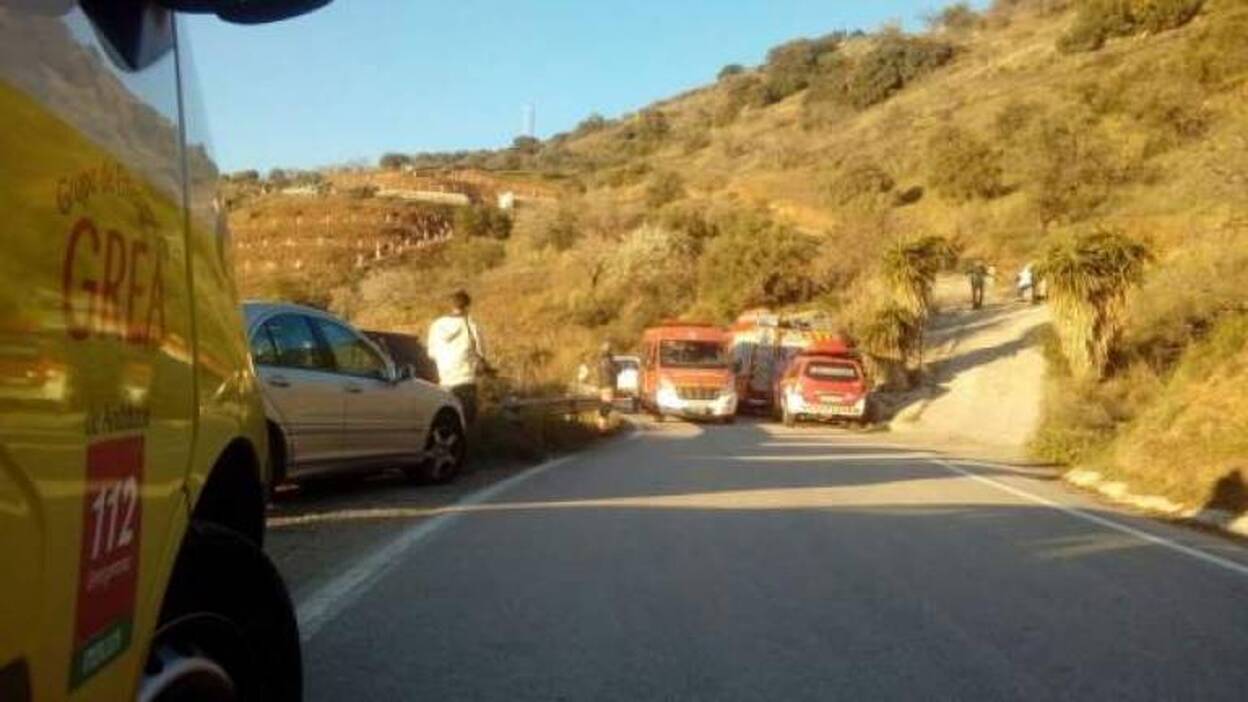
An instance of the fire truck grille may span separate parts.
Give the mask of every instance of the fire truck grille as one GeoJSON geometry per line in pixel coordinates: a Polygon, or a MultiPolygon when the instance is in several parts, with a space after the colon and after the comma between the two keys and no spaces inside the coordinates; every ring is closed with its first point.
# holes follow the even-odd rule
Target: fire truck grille
{"type": "Polygon", "coordinates": [[[684,400],[707,401],[712,401],[717,399],[719,395],[719,388],[715,387],[695,386],[678,386],[677,393],[680,398],[684,400]]]}

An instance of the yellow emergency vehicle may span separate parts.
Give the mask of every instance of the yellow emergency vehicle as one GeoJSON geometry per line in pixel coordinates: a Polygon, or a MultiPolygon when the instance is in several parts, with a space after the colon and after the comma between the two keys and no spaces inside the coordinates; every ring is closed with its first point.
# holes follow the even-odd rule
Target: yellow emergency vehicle
{"type": "Polygon", "coordinates": [[[264,418],[245,339],[215,190],[216,174],[178,10],[207,11],[240,23],[276,20],[323,5],[328,0],[0,0],[0,700],[298,699],[301,682],[298,632],[284,584],[261,549],[267,464],[264,418]]]}

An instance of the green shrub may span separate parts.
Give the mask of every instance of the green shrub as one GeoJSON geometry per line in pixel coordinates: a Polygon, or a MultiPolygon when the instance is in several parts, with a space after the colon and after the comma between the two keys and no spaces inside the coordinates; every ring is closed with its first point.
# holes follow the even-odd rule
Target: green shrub
{"type": "Polygon", "coordinates": [[[1136,0],[1134,4],[1133,15],[1134,20],[1143,30],[1155,33],[1183,26],[1195,18],[1202,8],[1205,0],[1136,0]]]}
{"type": "Polygon", "coordinates": [[[1242,79],[1248,71],[1248,25],[1248,5],[1242,4],[1233,11],[1220,13],[1216,22],[1205,23],[1189,37],[1179,56],[1183,80],[1191,81],[1206,87],[1214,87],[1235,79],[1242,79]]]}
{"type": "Polygon", "coordinates": [[[576,125],[573,133],[577,136],[582,136],[605,129],[609,124],[608,119],[597,113],[592,113],[576,125]]]}
{"type": "Polygon", "coordinates": [[[934,189],[943,196],[955,201],[965,201],[977,198],[991,199],[1005,192],[1000,153],[966,130],[958,127],[950,126],[938,130],[929,140],[927,158],[929,181],[934,189]]]}
{"type": "Polygon", "coordinates": [[[685,138],[683,142],[683,150],[686,155],[690,155],[707,148],[712,144],[712,138],[709,129],[697,129],[689,133],[685,138]]]}
{"type": "Polygon", "coordinates": [[[579,326],[591,329],[604,326],[616,320],[619,315],[621,305],[619,300],[611,297],[607,297],[591,292],[574,294],[569,301],[567,312],[569,320],[579,326]]]}
{"type": "Polygon", "coordinates": [[[652,209],[656,209],[685,196],[684,182],[680,175],[674,172],[666,171],[654,175],[647,186],[645,196],[645,204],[652,209]]]}
{"type": "Polygon", "coordinates": [[[1010,142],[1019,139],[1033,122],[1043,107],[1036,104],[1018,99],[1014,99],[1009,102],[997,113],[993,124],[997,139],[1003,142],[1010,142]]]}
{"type": "Polygon", "coordinates": [[[652,172],[651,166],[646,161],[635,161],[622,166],[601,172],[598,183],[608,187],[625,187],[639,183],[652,172]]]}
{"type": "Polygon", "coordinates": [[[352,199],[369,199],[375,197],[379,190],[378,186],[369,184],[354,186],[345,190],[346,196],[352,199]]]}
{"type": "Polygon", "coordinates": [[[1191,234],[1186,245],[1154,270],[1130,301],[1124,338],[1133,356],[1144,359],[1161,372],[1173,367],[1184,349],[1206,337],[1222,317],[1248,312],[1248,249],[1242,246],[1243,229],[1191,234]]]}
{"type": "Polygon", "coordinates": [[[724,86],[713,110],[711,117],[712,124],[720,127],[729,125],[735,120],[746,105],[753,103],[755,94],[759,89],[763,81],[759,76],[752,74],[745,74],[727,77],[724,81],[724,86]]]}
{"type": "Polygon", "coordinates": [[[499,241],[487,238],[460,238],[455,240],[447,247],[446,256],[453,269],[463,277],[469,278],[477,276],[502,264],[506,257],[505,245],[499,241]]]}
{"type": "Polygon", "coordinates": [[[775,306],[808,301],[818,292],[818,286],[811,273],[810,263],[817,249],[817,241],[787,226],[774,223],[762,215],[750,213],[735,217],[724,225],[722,233],[708,244],[700,262],[698,281],[699,299],[714,314],[725,320],[745,309],[754,306],[775,306]]]}
{"type": "Polygon", "coordinates": [[[391,170],[398,170],[403,167],[412,163],[412,158],[405,154],[391,152],[383,155],[379,160],[379,165],[382,169],[391,170]]]}
{"type": "Polygon", "coordinates": [[[836,205],[845,205],[858,200],[877,197],[891,192],[896,185],[892,176],[874,162],[863,159],[853,159],[839,169],[828,181],[827,190],[830,201],[836,205]]]}
{"type": "Polygon", "coordinates": [[[938,12],[926,18],[927,24],[934,29],[944,29],[952,31],[964,31],[978,27],[982,22],[983,17],[966,2],[959,2],[944,8],[938,12]]]}
{"type": "Polygon", "coordinates": [[[1099,50],[1109,38],[1129,36],[1145,31],[1154,33],[1179,27],[1187,23],[1197,15],[1203,6],[1205,0],[1086,0],[1081,5],[1071,28],[1058,39],[1058,49],[1067,53],[1099,50]]]}
{"type": "Polygon", "coordinates": [[[665,139],[671,130],[670,122],[665,112],[657,109],[645,109],[635,119],[632,125],[632,133],[637,141],[649,145],[657,144],[665,139]]]}
{"type": "Polygon", "coordinates": [[[717,76],[718,80],[723,80],[729,77],[739,75],[745,72],[745,68],[740,64],[733,63],[725,65],[719,72],[717,76]]]}
{"type": "Polygon", "coordinates": [[[766,78],[762,94],[768,100],[767,104],[778,101],[802,90],[809,86],[812,78],[819,68],[822,54],[836,52],[840,42],[840,35],[830,35],[819,40],[799,39],[782,44],[770,50],[764,67],[766,78]]]}
{"type": "Polygon", "coordinates": [[[897,34],[882,37],[876,46],[858,61],[850,76],[846,87],[847,99],[855,106],[861,109],[884,101],[916,79],[948,63],[954,57],[954,50],[951,44],[934,40],[897,34]]]}
{"type": "Polygon", "coordinates": [[[535,154],[541,150],[542,142],[533,136],[521,135],[513,139],[512,149],[522,154],[529,155],[535,154]]]}
{"type": "Polygon", "coordinates": [[[539,230],[535,239],[536,245],[542,248],[549,248],[558,251],[565,251],[573,247],[582,235],[579,219],[576,213],[570,209],[561,208],[549,222],[539,230]]]}
{"type": "Polygon", "coordinates": [[[483,204],[474,204],[456,209],[454,220],[454,231],[459,235],[471,238],[478,237],[483,237],[501,240],[509,238],[513,224],[510,216],[499,208],[483,204]]]}
{"type": "Polygon", "coordinates": [[[1026,159],[1024,166],[1029,172],[1030,186],[1034,189],[1033,202],[1042,223],[1077,222],[1087,218],[1108,198],[1114,187],[1125,181],[1125,175],[1119,167],[1109,144],[1090,124],[1077,120],[1059,118],[1047,120],[1033,130],[1025,147],[1026,159]]]}

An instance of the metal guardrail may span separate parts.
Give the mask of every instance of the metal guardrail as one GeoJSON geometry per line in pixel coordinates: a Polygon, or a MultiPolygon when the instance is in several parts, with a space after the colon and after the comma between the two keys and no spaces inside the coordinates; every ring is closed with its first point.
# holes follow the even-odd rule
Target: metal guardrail
{"type": "Polygon", "coordinates": [[[548,398],[518,398],[513,396],[505,399],[503,403],[503,412],[509,419],[518,420],[523,413],[539,412],[548,415],[563,415],[570,416],[589,411],[597,410],[603,402],[599,397],[591,396],[575,396],[548,398]]]}

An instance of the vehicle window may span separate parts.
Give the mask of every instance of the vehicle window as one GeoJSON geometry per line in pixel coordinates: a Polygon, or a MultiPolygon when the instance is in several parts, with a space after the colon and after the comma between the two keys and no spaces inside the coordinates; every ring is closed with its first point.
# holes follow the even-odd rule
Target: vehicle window
{"type": "Polygon", "coordinates": [[[251,341],[251,352],[255,365],[277,365],[279,358],[277,347],[269,333],[267,325],[262,325],[253,335],[251,341]]]}
{"type": "Polygon", "coordinates": [[[817,362],[807,365],[806,375],[812,379],[846,381],[858,380],[860,375],[856,366],[849,363],[817,362]]]}
{"type": "Polygon", "coordinates": [[[333,370],[333,362],[317,339],[306,318],[300,315],[287,314],[278,316],[266,322],[264,326],[276,348],[277,360],[276,365],[284,367],[317,370],[333,370]]]}
{"type": "Polygon", "coordinates": [[[325,320],[317,319],[315,323],[325,339],[338,371],[347,374],[382,379],[386,377],[387,365],[384,359],[360,337],[349,329],[339,324],[325,320]]]}
{"type": "Polygon", "coordinates": [[[676,340],[662,340],[659,345],[659,353],[661,366],[670,367],[712,368],[726,367],[728,362],[723,345],[717,342],[711,341],[676,340]]]}

